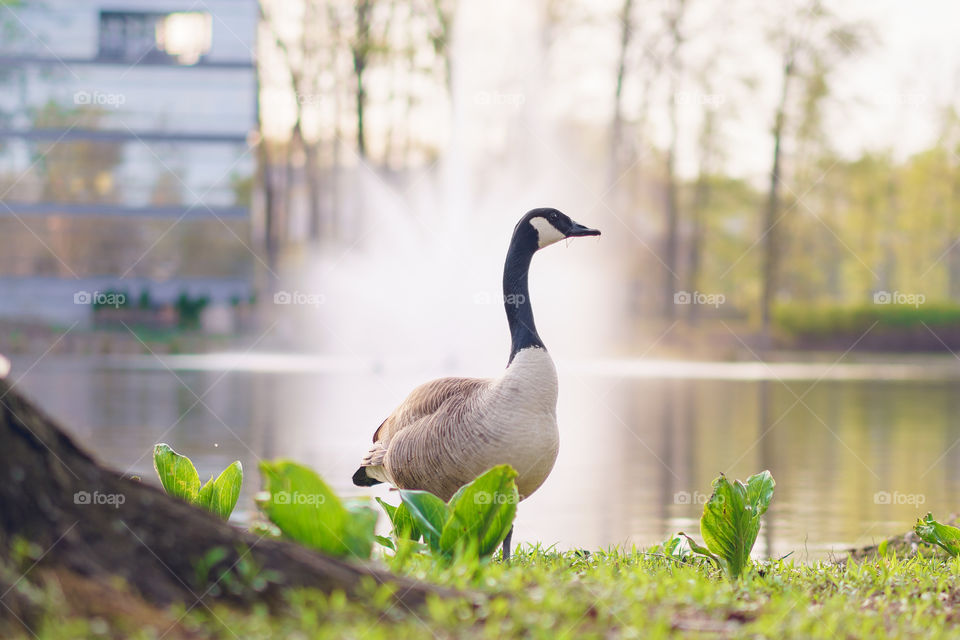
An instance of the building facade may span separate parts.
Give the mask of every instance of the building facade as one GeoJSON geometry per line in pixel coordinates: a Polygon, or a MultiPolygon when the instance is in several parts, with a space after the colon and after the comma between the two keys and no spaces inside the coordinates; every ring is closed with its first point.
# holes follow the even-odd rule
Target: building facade
{"type": "MultiPolygon", "coordinates": [[[[258,12],[257,0],[122,0],[30,0],[6,4],[0,12],[0,242],[0,287],[24,291],[24,280],[76,279],[78,290],[90,289],[84,281],[127,280],[162,296],[179,291],[207,291],[213,301],[249,290],[255,261],[250,248],[250,204],[256,161],[253,146],[257,123],[257,79],[254,58],[258,12]]],[[[57,300],[39,307],[48,320],[84,316],[90,311],[57,300]]],[[[24,315],[23,305],[4,304],[0,294],[0,316],[24,315]]]]}

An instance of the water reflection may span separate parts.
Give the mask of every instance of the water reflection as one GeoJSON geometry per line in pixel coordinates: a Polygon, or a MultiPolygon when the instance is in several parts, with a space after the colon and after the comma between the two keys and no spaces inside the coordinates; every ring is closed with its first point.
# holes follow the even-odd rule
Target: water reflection
{"type": "MultiPolygon", "coordinates": [[[[625,369],[559,361],[561,449],[554,473],[541,490],[520,507],[516,536],[566,548],[630,544],[649,545],[678,530],[697,531],[699,514],[713,478],[720,472],[739,478],[766,468],[774,474],[778,488],[757,548],[762,556],[795,552],[800,559],[821,557],[830,551],[870,543],[906,529],[926,510],[948,514],[960,489],[959,402],[954,375],[912,381],[898,376],[843,375],[817,381],[819,376],[767,379],[730,375],[682,377],[623,374],[625,369]]],[[[375,427],[415,384],[432,376],[463,372],[430,370],[413,364],[387,365],[351,360],[315,360],[300,366],[264,366],[262,358],[238,367],[239,360],[196,359],[172,371],[137,359],[46,358],[21,378],[17,385],[78,436],[80,442],[115,468],[153,480],[151,446],[161,440],[194,458],[203,478],[240,458],[248,474],[240,509],[252,509],[257,460],[282,456],[309,463],[345,495],[363,494],[349,479],[375,427]]],[[[31,363],[14,361],[12,378],[16,380],[31,363]]]]}

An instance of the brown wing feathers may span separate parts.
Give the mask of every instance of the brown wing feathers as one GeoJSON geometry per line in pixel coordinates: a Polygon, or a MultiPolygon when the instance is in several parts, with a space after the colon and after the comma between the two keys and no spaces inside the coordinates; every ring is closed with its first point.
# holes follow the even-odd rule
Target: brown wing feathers
{"type": "Polygon", "coordinates": [[[440,433],[411,433],[410,437],[421,439],[425,438],[443,436],[443,432],[455,430],[455,425],[446,422],[455,422],[461,417],[471,395],[477,393],[489,384],[491,380],[470,378],[442,378],[421,385],[413,390],[400,406],[382,422],[373,435],[374,446],[364,459],[361,466],[353,477],[353,482],[359,486],[369,486],[381,482],[367,474],[366,467],[381,465],[390,442],[398,433],[416,424],[418,429],[427,429],[440,433]],[[441,420],[423,420],[442,410],[445,418],[441,420]]]}

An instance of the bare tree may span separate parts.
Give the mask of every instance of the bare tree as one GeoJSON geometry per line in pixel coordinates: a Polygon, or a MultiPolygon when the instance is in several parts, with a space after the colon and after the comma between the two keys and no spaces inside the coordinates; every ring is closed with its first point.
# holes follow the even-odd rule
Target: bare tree
{"type": "Polygon", "coordinates": [[[633,27],[633,0],[624,0],[619,16],[620,37],[615,80],[615,88],[613,100],[613,114],[610,129],[610,183],[618,179],[623,131],[623,92],[624,82],[627,71],[627,59],[633,27]]]}
{"type": "Polygon", "coordinates": [[[442,62],[442,72],[443,82],[449,96],[453,98],[453,80],[452,47],[453,23],[456,7],[456,0],[432,0],[433,16],[434,20],[430,28],[430,40],[435,54],[442,62]]]}
{"type": "Polygon", "coordinates": [[[781,189],[783,181],[783,151],[786,138],[796,129],[808,128],[800,137],[809,138],[815,125],[819,125],[818,113],[823,101],[830,93],[830,73],[840,61],[855,54],[861,46],[865,35],[863,24],[844,22],[825,8],[821,0],[804,0],[796,7],[795,15],[776,15],[777,23],[771,34],[774,46],[780,53],[780,95],[774,114],[772,132],[773,144],[766,205],[762,216],[761,241],[763,247],[761,301],[761,318],[764,337],[768,342],[772,309],[780,279],[779,258],[785,250],[780,220],[781,214],[781,189]],[[802,108],[801,117],[791,118],[794,93],[798,93],[802,108]]]}
{"type": "Polygon", "coordinates": [[[321,199],[323,175],[320,170],[319,153],[320,141],[315,138],[308,141],[302,130],[305,106],[315,103],[319,96],[318,81],[324,55],[318,41],[326,29],[324,22],[325,16],[319,9],[319,0],[305,0],[299,29],[295,37],[288,39],[282,36],[274,17],[264,4],[260,5],[261,19],[266,26],[277,49],[281,55],[289,80],[289,85],[294,97],[295,111],[294,120],[286,147],[284,170],[288,177],[292,168],[303,162],[307,189],[307,203],[308,233],[311,240],[318,239],[322,224],[321,199]]]}
{"type": "Polygon", "coordinates": [[[777,228],[779,207],[783,137],[786,124],[786,110],[792,82],[795,72],[795,45],[791,40],[783,54],[781,69],[781,91],[775,114],[772,132],[773,148],[767,200],[764,212],[762,225],[763,251],[762,268],[761,317],[764,334],[769,331],[772,306],[778,279],[778,254],[780,247],[780,234],[777,228]]]}
{"type": "Polygon", "coordinates": [[[365,117],[367,102],[367,90],[365,82],[365,74],[368,68],[374,47],[371,31],[371,16],[374,0],[356,0],[354,11],[355,16],[354,35],[350,44],[350,49],[353,63],[356,124],[356,142],[357,152],[361,159],[365,159],[367,155],[367,144],[365,132],[365,117]]]}
{"type": "MultiPolygon", "coordinates": [[[[688,253],[688,291],[695,292],[700,290],[700,280],[705,222],[704,217],[710,201],[711,180],[715,170],[714,164],[717,158],[718,118],[717,108],[713,107],[705,110],[698,140],[699,158],[698,174],[694,186],[693,201],[690,207],[691,226],[688,253]]],[[[688,307],[688,320],[692,323],[697,322],[700,305],[691,303],[688,307]]]]}
{"type": "Polygon", "coordinates": [[[666,20],[670,39],[670,47],[667,63],[669,93],[667,97],[667,108],[670,130],[670,136],[665,158],[665,218],[664,259],[665,267],[662,293],[663,315],[668,319],[672,319],[675,314],[674,294],[678,270],[678,235],[680,215],[678,197],[677,157],[679,138],[678,107],[680,92],[680,80],[683,69],[681,57],[681,49],[684,43],[683,24],[687,0],[676,0],[666,20]]]}

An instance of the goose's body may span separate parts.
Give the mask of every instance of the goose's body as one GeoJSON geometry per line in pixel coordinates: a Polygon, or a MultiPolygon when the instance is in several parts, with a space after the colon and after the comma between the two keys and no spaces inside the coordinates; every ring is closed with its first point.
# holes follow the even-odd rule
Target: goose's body
{"type": "Polygon", "coordinates": [[[511,355],[506,370],[495,379],[443,378],[418,386],[376,430],[373,443],[352,480],[361,487],[386,482],[399,488],[426,490],[448,501],[457,489],[493,466],[509,463],[518,472],[517,483],[521,499],[529,496],[546,480],[556,459],[559,443],[556,413],[558,386],[556,368],[537,332],[531,308],[527,275],[534,252],[563,238],[600,234],[579,224],[554,209],[536,209],[527,213],[516,226],[507,255],[503,279],[504,304],[512,339],[511,355]]]}
{"type": "Polygon", "coordinates": [[[558,452],[559,436],[556,419],[557,377],[553,362],[545,349],[533,347],[520,351],[502,375],[494,379],[442,378],[417,387],[376,432],[373,446],[361,463],[367,476],[400,487],[426,490],[447,501],[460,487],[497,464],[510,464],[518,473],[517,483],[521,498],[529,496],[543,483],[553,466],[558,452]]]}

